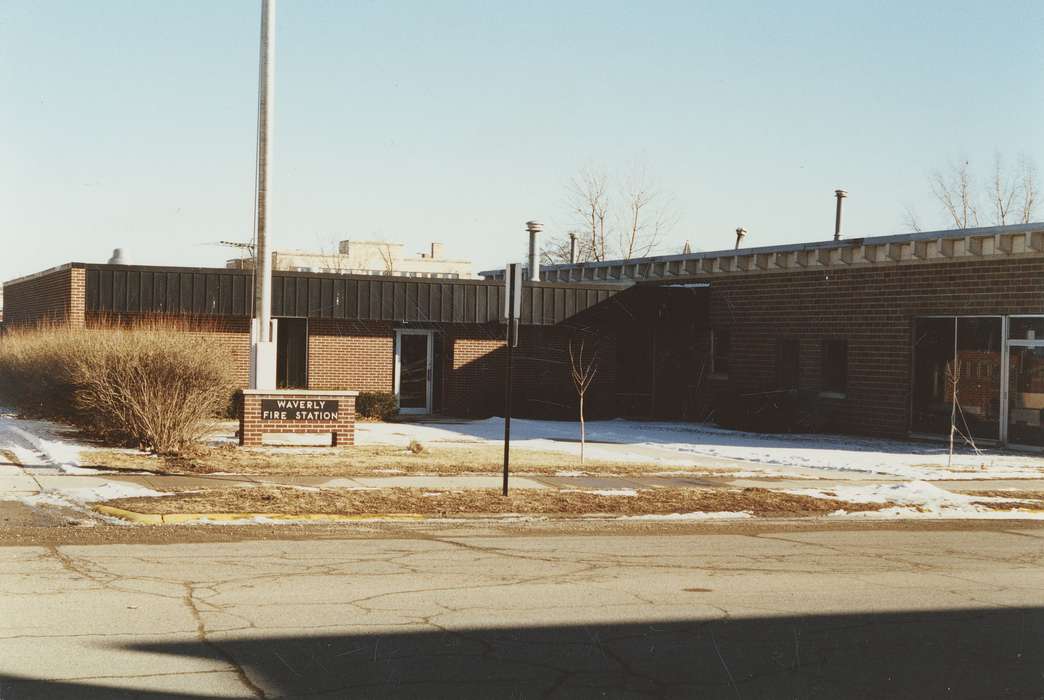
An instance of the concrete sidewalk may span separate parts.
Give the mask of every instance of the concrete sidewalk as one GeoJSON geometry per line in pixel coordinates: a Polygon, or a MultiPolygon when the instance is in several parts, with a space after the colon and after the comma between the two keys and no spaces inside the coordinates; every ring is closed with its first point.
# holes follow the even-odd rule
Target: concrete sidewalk
{"type": "MultiPolygon", "coordinates": [[[[408,475],[349,477],[270,475],[175,475],[101,474],[97,476],[71,475],[49,473],[26,476],[13,484],[25,494],[56,490],[99,488],[108,483],[129,484],[162,492],[181,490],[234,488],[257,486],[289,486],[320,489],[364,489],[415,488],[448,490],[499,489],[502,483],[501,475],[408,475]]],[[[862,486],[900,484],[909,481],[897,478],[872,480],[820,479],[810,480],[768,478],[764,479],[716,477],[706,478],[687,476],[514,476],[510,476],[510,487],[518,489],[607,490],[666,488],[762,488],[774,490],[807,488],[828,489],[858,484],[862,486]]],[[[936,487],[953,492],[1014,489],[1024,491],[1044,491],[1044,479],[985,479],[930,482],[936,487]]]]}

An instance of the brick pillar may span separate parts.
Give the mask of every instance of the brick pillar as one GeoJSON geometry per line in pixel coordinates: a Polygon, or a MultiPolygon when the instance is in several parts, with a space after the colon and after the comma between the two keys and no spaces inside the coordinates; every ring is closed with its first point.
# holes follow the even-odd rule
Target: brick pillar
{"type": "Polygon", "coordinates": [[[68,306],[66,314],[67,321],[70,326],[76,328],[85,328],[86,288],[86,269],[74,267],[69,270],[69,289],[68,306]]]}

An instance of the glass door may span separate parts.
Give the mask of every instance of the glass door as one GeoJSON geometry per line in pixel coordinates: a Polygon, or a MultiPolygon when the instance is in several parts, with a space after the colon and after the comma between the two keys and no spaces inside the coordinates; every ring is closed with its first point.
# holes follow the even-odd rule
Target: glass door
{"type": "Polygon", "coordinates": [[[1007,440],[1008,444],[1037,447],[1044,447],[1044,317],[1011,317],[1009,321],[1008,346],[1009,351],[1007,391],[1008,395],[1007,440]]]}
{"type": "Polygon", "coordinates": [[[398,331],[396,337],[396,357],[395,376],[396,392],[398,396],[400,413],[431,413],[432,345],[431,331],[398,331]]]}

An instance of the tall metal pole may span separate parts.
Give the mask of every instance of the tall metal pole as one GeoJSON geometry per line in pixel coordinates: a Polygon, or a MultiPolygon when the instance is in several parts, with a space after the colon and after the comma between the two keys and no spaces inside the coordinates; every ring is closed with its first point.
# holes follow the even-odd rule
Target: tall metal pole
{"type": "MultiPolygon", "coordinates": [[[[502,495],[507,497],[508,493],[510,446],[510,426],[512,406],[512,373],[513,347],[516,341],[517,328],[514,310],[515,302],[515,285],[512,279],[508,279],[508,305],[506,363],[505,390],[504,452],[503,463],[503,476],[502,495]]],[[[509,277],[516,268],[509,266],[507,273],[509,277]]],[[[518,274],[522,273],[518,269],[518,274]]]]}
{"type": "Polygon", "coordinates": [[[272,260],[267,233],[267,204],[269,184],[270,136],[273,113],[275,30],[274,18],[277,0],[262,0],[258,118],[256,203],[256,231],[257,235],[256,260],[256,275],[258,287],[255,291],[255,316],[258,320],[258,342],[271,342],[271,294],[272,260]]]}

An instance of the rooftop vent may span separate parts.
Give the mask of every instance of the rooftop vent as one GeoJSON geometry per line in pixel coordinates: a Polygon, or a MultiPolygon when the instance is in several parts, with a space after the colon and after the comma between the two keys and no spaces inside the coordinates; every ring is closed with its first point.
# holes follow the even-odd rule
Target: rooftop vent
{"type": "Polygon", "coordinates": [[[130,257],[123,248],[115,248],[112,255],[108,260],[108,264],[119,265],[131,265],[132,263],[130,257]]]}

